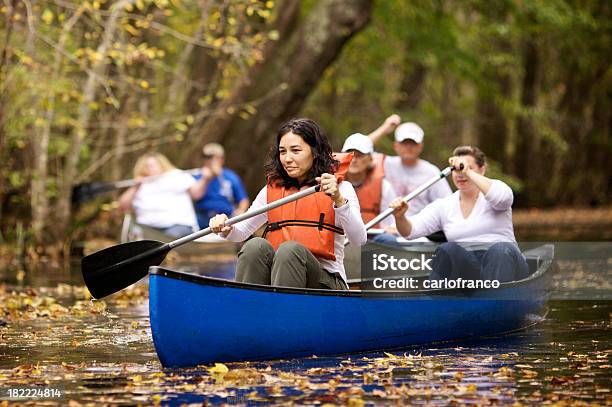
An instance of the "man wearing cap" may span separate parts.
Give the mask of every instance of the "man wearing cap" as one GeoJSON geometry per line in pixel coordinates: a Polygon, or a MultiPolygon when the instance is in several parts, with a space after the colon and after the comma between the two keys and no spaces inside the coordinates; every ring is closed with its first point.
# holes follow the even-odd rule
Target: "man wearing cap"
{"type": "Polygon", "coordinates": [[[240,178],[236,173],[229,169],[223,167],[224,163],[224,149],[219,143],[210,143],[203,146],[204,163],[200,174],[194,176],[198,182],[196,185],[197,191],[193,195],[196,199],[195,206],[199,227],[202,228],[208,227],[210,219],[216,215],[223,213],[230,217],[243,213],[248,209],[250,201],[240,178]]]}
{"type": "MultiPolygon", "coordinates": [[[[433,177],[440,173],[440,169],[427,161],[420,158],[424,146],[423,142],[424,132],[416,123],[408,122],[400,124],[401,118],[395,114],[388,117],[380,127],[371,133],[369,137],[374,144],[387,134],[395,130],[395,141],[393,146],[397,156],[386,156],[384,162],[385,178],[392,184],[398,196],[406,196],[433,177]]],[[[412,200],[407,215],[409,216],[418,213],[426,206],[437,199],[446,197],[452,193],[447,180],[441,180],[412,200]]]]}
{"type": "MultiPolygon", "coordinates": [[[[346,176],[346,180],[352,184],[358,197],[363,221],[367,223],[387,208],[396,195],[392,186],[384,177],[383,160],[384,157],[380,154],[374,155],[374,151],[373,144],[370,138],[360,133],[355,133],[348,137],[345,141],[341,152],[352,152],[354,156],[348,169],[346,176]]],[[[394,229],[394,219],[390,216],[380,222],[376,227],[394,229]]]]}

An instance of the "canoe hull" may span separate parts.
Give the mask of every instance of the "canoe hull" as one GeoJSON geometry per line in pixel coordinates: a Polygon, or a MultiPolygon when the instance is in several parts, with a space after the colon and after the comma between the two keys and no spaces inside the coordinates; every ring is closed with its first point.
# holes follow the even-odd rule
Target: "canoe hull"
{"type": "Polygon", "coordinates": [[[220,362],[304,357],[315,355],[319,356],[397,348],[413,345],[486,336],[516,330],[532,324],[542,312],[548,297],[549,274],[542,270],[523,282],[505,284],[494,290],[437,290],[425,293],[405,293],[383,296],[374,296],[363,293],[289,289],[264,287],[190,275],[160,268],[150,270],[150,308],[152,335],[160,361],[165,367],[179,367],[220,362]]]}

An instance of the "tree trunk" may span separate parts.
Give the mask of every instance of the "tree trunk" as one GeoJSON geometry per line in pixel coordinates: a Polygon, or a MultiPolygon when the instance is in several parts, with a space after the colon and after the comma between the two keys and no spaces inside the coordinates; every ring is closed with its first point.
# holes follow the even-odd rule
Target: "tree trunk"
{"type": "Polygon", "coordinates": [[[510,98],[512,82],[510,76],[492,73],[492,80],[498,88],[498,92],[493,92],[481,89],[478,94],[478,98],[476,112],[476,126],[478,137],[478,145],[491,159],[500,163],[504,168],[507,164],[506,148],[508,141],[510,131],[509,124],[497,98],[510,98]]]}
{"type": "Polygon", "coordinates": [[[530,39],[525,45],[524,50],[524,74],[521,92],[521,105],[523,110],[530,112],[517,118],[517,135],[515,149],[513,156],[514,167],[514,174],[524,182],[524,189],[517,197],[516,205],[521,206],[533,205],[532,201],[537,194],[536,189],[536,180],[542,179],[541,166],[535,158],[536,139],[537,135],[534,126],[533,118],[529,116],[537,105],[539,88],[540,88],[540,60],[536,42],[530,39]]]}
{"type": "Polygon", "coordinates": [[[419,61],[406,61],[405,66],[411,68],[406,70],[400,86],[400,94],[396,106],[397,111],[405,112],[417,109],[422,99],[424,94],[427,75],[427,67],[419,61]]]}
{"type": "MultiPolygon", "coordinates": [[[[580,72],[577,61],[573,66],[568,66],[565,92],[558,107],[558,111],[561,117],[559,132],[568,145],[568,150],[561,159],[559,164],[560,170],[549,192],[551,198],[577,205],[589,204],[592,191],[594,178],[600,170],[609,177],[609,172],[604,167],[600,169],[595,167],[592,154],[587,154],[591,145],[591,153],[605,146],[593,145],[592,135],[597,132],[592,121],[594,107],[596,103],[593,96],[598,86],[602,81],[609,67],[605,65],[594,67],[592,72],[580,72]],[[575,151],[584,151],[576,155],[575,151]]],[[[601,187],[605,188],[605,181],[601,187]]]]}
{"type": "Polygon", "coordinates": [[[333,62],[349,39],[366,25],[370,17],[372,0],[321,0],[303,20],[295,31],[291,32],[299,5],[298,1],[288,1],[277,21],[282,39],[277,43],[271,43],[264,52],[264,62],[255,66],[220,107],[220,112],[206,122],[200,131],[200,137],[196,141],[197,145],[189,149],[191,162],[196,163],[199,157],[199,145],[211,136],[223,142],[226,148],[228,161],[244,177],[250,193],[254,193],[264,180],[262,166],[268,148],[278,126],[285,120],[297,114],[321,77],[325,69],[333,62]],[[249,112],[238,108],[249,101],[257,110],[249,112]]]}
{"type": "MultiPolygon", "coordinates": [[[[48,219],[49,209],[49,197],[47,192],[48,174],[48,165],[49,153],[48,148],[51,135],[51,130],[55,115],[55,93],[54,89],[50,88],[47,95],[47,107],[44,114],[45,122],[40,134],[36,136],[37,140],[32,140],[34,166],[31,189],[32,229],[34,240],[37,245],[42,245],[44,242],[44,234],[48,219]]],[[[55,54],[52,72],[50,82],[56,81],[60,74],[60,69],[63,58],[62,52],[69,33],[84,11],[84,8],[80,7],[67,22],[63,27],[55,54]]]]}
{"type": "MultiPolygon", "coordinates": [[[[67,156],[63,171],[63,177],[61,181],[60,193],[57,205],[57,223],[54,229],[57,239],[66,239],[71,213],[72,184],[78,173],[79,157],[89,124],[92,113],[90,104],[95,100],[98,82],[103,76],[107,66],[106,58],[102,57],[96,62],[92,66],[83,90],[83,97],[78,110],[77,124],[73,130],[70,149],[67,156]]],[[[97,49],[98,54],[105,56],[114,36],[119,17],[123,12],[126,5],[132,1],[122,0],[111,7],[111,13],[106,23],[102,40],[97,49]]]]}

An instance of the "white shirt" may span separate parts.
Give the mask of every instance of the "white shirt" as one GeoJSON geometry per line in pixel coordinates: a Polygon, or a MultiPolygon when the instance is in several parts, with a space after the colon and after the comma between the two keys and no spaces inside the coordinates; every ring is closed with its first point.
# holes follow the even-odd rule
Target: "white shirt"
{"type": "Polygon", "coordinates": [[[136,223],[158,228],[166,228],[175,225],[183,225],[190,226],[197,230],[197,220],[189,190],[196,181],[190,174],[177,170],[172,170],[150,181],[142,183],[136,193],[132,203],[136,217],[136,223]]]}
{"type": "MultiPolygon", "coordinates": [[[[380,212],[382,212],[389,208],[389,205],[397,196],[393,187],[390,182],[385,179],[384,178],[382,182],[381,205],[380,212]]],[[[379,228],[394,227],[395,225],[395,219],[393,215],[389,215],[379,223],[379,228]]]]}
{"type": "MultiPolygon", "coordinates": [[[[348,181],[344,181],[339,184],[338,188],[342,196],[349,202],[337,209],[334,205],[335,219],[335,225],[342,228],[351,244],[361,246],[365,244],[367,237],[364,225],[361,217],[358,199],[352,185],[348,181]]],[[[269,220],[266,212],[233,225],[231,232],[227,235],[226,239],[237,242],[244,241],[269,220]]],[[[345,235],[335,234],[334,247],[335,261],[317,258],[321,267],[331,273],[339,273],[343,280],[347,282],[346,275],[343,264],[345,235]]],[[[265,185],[260,191],[249,209],[250,210],[259,208],[267,204],[267,188],[265,185]]]]}
{"type": "MultiPolygon", "coordinates": [[[[425,160],[419,159],[416,165],[411,167],[403,165],[399,156],[386,156],[384,162],[384,167],[385,177],[393,186],[397,195],[403,197],[409,194],[441,172],[439,168],[425,160]]],[[[450,195],[452,192],[446,179],[439,181],[410,201],[408,215],[413,215],[418,213],[430,203],[436,200],[450,195]]]]}
{"type": "Polygon", "coordinates": [[[407,238],[412,239],[428,235],[437,231],[443,230],[449,242],[472,242],[479,243],[516,242],[512,221],[512,213],[513,193],[510,187],[502,181],[493,180],[490,189],[486,195],[480,192],[473,209],[467,218],[463,217],[460,204],[460,192],[458,191],[447,197],[433,202],[416,215],[408,217],[412,225],[411,233],[407,238]]]}

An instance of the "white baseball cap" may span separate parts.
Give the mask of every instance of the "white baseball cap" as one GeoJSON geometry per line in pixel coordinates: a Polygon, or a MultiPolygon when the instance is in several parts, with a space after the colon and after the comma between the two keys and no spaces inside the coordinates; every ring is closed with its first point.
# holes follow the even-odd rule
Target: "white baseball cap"
{"type": "Polygon", "coordinates": [[[395,131],[395,139],[398,143],[408,139],[412,140],[417,143],[422,143],[424,136],[424,132],[422,128],[415,123],[411,122],[406,122],[398,126],[395,131]]]}
{"type": "Polygon", "coordinates": [[[350,150],[356,150],[364,154],[372,154],[374,151],[373,144],[370,138],[364,134],[358,133],[354,133],[346,139],[342,148],[342,152],[346,152],[350,150]]]}

